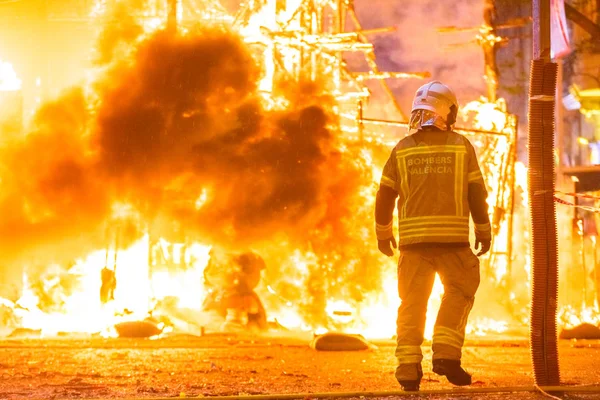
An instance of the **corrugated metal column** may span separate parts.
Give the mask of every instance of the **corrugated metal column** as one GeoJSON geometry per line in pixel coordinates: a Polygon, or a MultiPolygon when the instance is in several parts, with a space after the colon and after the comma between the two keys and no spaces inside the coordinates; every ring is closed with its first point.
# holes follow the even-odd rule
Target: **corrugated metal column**
{"type": "Polygon", "coordinates": [[[531,304],[530,333],[530,345],[535,382],[539,386],[560,384],[556,319],[557,315],[558,281],[558,250],[556,212],[554,198],[556,177],[555,172],[554,141],[557,65],[551,62],[550,9],[552,0],[532,0],[533,26],[533,60],[531,66],[529,97],[528,161],[529,201],[531,220],[532,297],[531,304]]]}

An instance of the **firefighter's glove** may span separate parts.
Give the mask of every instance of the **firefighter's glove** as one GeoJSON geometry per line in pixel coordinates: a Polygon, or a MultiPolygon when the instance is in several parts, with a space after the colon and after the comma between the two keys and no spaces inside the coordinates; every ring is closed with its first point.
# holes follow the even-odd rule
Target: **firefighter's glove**
{"type": "Polygon", "coordinates": [[[397,247],[396,241],[394,237],[393,228],[393,221],[390,221],[388,224],[384,225],[377,223],[376,226],[376,234],[378,241],[378,250],[389,257],[392,257],[394,254],[393,250],[397,247]]]}
{"type": "Polygon", "coordinates": [[[476,239],[475,246],[475,250],[478,250],[477,256],[481,256],[485,254],[490,251],[491,245],[491,226],[488,222],[487,224],[475,224],[475,235],[476,239]]]}
{"type": "Polygon", "coordinates": [[[476,240],[475,249],[480,251],[477,254],[477,256],[481,256],[485,254],[490,250],[491,244],[491,238],[476,238],[476,240]]]}
{"type": "Polygon", "coordinates": [[[397,244],[395,239],[394,236],[393,236],[388,239],[380,240],[378,238],[378,247],[379,251],[386,255],[386,256],[391,257],[395,254],[394,253],[393,249],[397,249],[397,244]]]}

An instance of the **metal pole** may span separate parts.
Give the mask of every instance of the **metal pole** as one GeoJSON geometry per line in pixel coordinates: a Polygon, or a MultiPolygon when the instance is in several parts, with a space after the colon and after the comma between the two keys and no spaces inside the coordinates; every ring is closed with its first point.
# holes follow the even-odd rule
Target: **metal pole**
{"type": "Polygon", "coordinates": [[[594,286],[596,297],[596,305],[600,307],[600,275],[599,271],[600,265],[598,261],[598,236],[592,236],[593,244],[593,253],[594,275],[594,286]]]}
{"type": "Polygon", "coordinates": [[[585,244],[585,237],[584,226],[585,222],[582,218],[578,220],[579,249],[579,253],[581,261],[582,268],[583,282],[583,301],[582,303],[584,308],[587,308],[588,300],[588,277],[586,261],[585,244]]]}
{"type": "Polygon", "coordinates": [[[508,238],[507,243],[507,282],[506,287],[508,288],[512,287],[512,272],[513,255],[514,241],[513,243],[514,225],[515,199],[516,183],[516,178],[515,165],[518,159],[517,149],[518,143],[518,119],[515,118],[512,137],[512,144],[509,155],[511,172],[509,174],[510,179],[509,183],[510,191],[509,209],[507,215],[507,234],[508,238]]]}
{"type": "Polygon", "coordinates": [[[548,62],[550,61],[551,51],[550,8],[551,0],[532,0],[533,20],[533,59],[542,59],[548,62]]]}
{"type": "MultiPolygon", "coordinates": [[[[582,226],[580,227],[582,224],[583,213],[580,213],[578,208],[580,201],[580,197],[574,196],[573,202],[575,206],[573,209],[575,229],[576,236],[573,239],[575,245],[578,249],[581,234],[582,226]]],[[[574,193],[579,193],[579,182],[578,178],[574,177],[573,184],[573,189],[574,193]]],[[[576,255],[574,265],[580,261],[576,255]]],[[[578,250],[575,254],[579,253],[579,248],[578,250]]]]}
{"type": "Polygon", "coordinates": [[[556,172],[557,178],[557,182],[560,188],[563,185],[564,179],[562,172],[564,164],[565,146],[564,140],[563,107],[562,101],[563,85],[563,61],[559,59],[556,60],[558,68],[556,98],[556,132],[557,138],[556,147],[558,159],[556,172]]]}
{"type": "MultiPolygon", "coordinates": [[[[571,230],[571,261],[573,266],[576,266],[579,262],[579,250],[578,246],[579,230],[579,214],[577,206],[579,205],[579,198],[574,196],[573,203],[574,203],[571,230]]],[[[563,288],[565,295],[565,300],[567,304],[572,302],[571,293],[571,279],[568,278],[570,274],[565,274],[563,288]]],[[[577,193],[578,189],[578,181],[576,177],[571,177],[572,189],[573,192],[577,193]]],[[[576,295],[576,302],[581,299],[576,295]]]]}
{"type": "MultiPolygon", "coordinates": [[[[574,228],[576,237],[573,237],[573,247],[577,249],[574,253],[574,265],[581,263],[583,282],[582,294],[583,298],[582,304],[586,307],[587,305],[588,290],[587,285],[587,271],[585,259],[585,247],[584,224],[583,213],[579,213],[578,208],[574,206],[574,228]]],[[[579,193],[579,179],[573,179],[573,189],[575,193],[579,193]]],[[[574,198],[574,205],[579,206],[579,199],[576,195],[574,198]]]]}
{"type": "Polygon", "coordinates": [[[582,124],[583,114],[579,112],[577,117],[578,127],[577,136],[572,143],[574,143],[576,147],[576,152],[577,156],[576,163],[573,164],[575,165],[582,165],[584,164],[582,147],[578,141],[579,137],[582,137],[583,132],[582,128],[582,124]]]}
{"type": "Polygon", "coordinates": [[[533,53],[534,59],[531,65],[529,92],[528,151],[529,204],[531,225],[532,270],[530,336],[530,347],[535,381],[537,385],[560,385],[560,374],[556,323],[558,288],[558,246],[556,213],[554,199],[556,172],[554,158],[556,82],[557,65],[551,63],[550,0],[532,0],[533,26],[533,53]]]}

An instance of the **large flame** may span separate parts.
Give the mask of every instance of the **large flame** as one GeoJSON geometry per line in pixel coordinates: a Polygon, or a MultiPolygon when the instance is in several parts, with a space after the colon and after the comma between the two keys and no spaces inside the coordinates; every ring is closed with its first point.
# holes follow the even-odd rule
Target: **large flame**
{"type": "MultiPolygon", "coordinates": [[[[285,296],[312,285],[316,291],[294,307],[306,321],[327,325],[323,293],[353,297],[378,289],[379,272],[370,272],[373,278],[350,293],[337,281],[351,268],[360,277],[370,265],[380,264],[376,249],[359,246],[366,240],[373,241],[372,233],[355,220],[355,204],[364,204],[360,214],[371,214],[375,178],[354,144],[344,147],[336,134],[338,128],[330,97],[319,83],[278,83],[287,89],[279,94],[289,104],[284,111],[265,106],[259,83],[265,71],[258,68],[242,37],[228,29],[201,27],[177,32],[148,28],[145,14],[140,18],[120,18],[101,34],[97,64],[101,67],[89,88],[72,90],[39,110],[28,135],[1,148],[3,193],[0,198],[0,230],[3,265],[27,265],[23,296],[12,303],[22,326],[47,332],[107,330],[119,317],[142,318],[155,309],[156,301],[174,296],[181,307],[200,308],[202,297],[202,273],[207,257],[194,256],[187,247],[185,256],[197,259],[183,271],[156,271],[149,267],[150,248],[155,241],[176,245],[181,238],[204,250],[214,245],[227,249],[258,249],[271,264],[266,279],[277,278],[272,289],[285,296]],[[102,257],[115,229],[120,231],[113,268],[118,282],[114,301],[102,307],[98,296],[101,272],[112,256],[102,257]],[[298,271],[301,288],[289,284],[282,276],[298,268],[293,254],[316,255],[305,271],[298,271]],[[59,269],[50,278],[41,273],[49,263],[59,269]]],[[[127,9],[120,6],[114,11],[121,17],[127,9]]]]}
{"type": "MultiPolygon", "coordinates": [[[[42,331],[46,335],[67,332],[99,333],[110,336],[118,322],[168,314],[170,324],[183,321],[188,332],[212,322],[199,311],[207,292],[203,282],[211,248],[257,251],[268,263],[258,290],[267,308],[269,319],[286,328],[316,332],[339,330],[380,338],[393,337],[398,304],[396,265],[378,254],[372,221],[375,193],[389,146],[374,135],[359,143],[342,136],[356,127],[341,125],[337,113],[341,107],[331,94],[340,90],[328,61],[312,81],[291,72],[298,69],[298,48],[310,47],[320,38],[311,31],[310,44],[295,37],[304,27],[291,18],[301,4],[289,0],[282,9],[275,0],[262,3],[244,23],[225,27],[187,27],[176,32],[166,30],[159,10],[139,6],[141,2],[115,2],[113,10],[103,1],[97,1],[91,16],[109,22],[100,34],[90,85],[72,90],[39,109],[27,136],[0,147],[0,237],[0,266],[23,266],[23,291],[15,298],[0,298],[0,307],[9,309],[18,326],[42,331]],[[117,283],[113,300],[103,304],[100,298],[101,276],[105,268],[115,273],[117,283]],[[277,40],[291,43],[289,48],[275,46],[277,40]],[[274,36],[286,24],[286,35],[274,36]],[[164,265],[155,260],[159,253],[164,265]]],[[[487,276],[477,302],[486,306],[483,314],[475,310],[466,332],[477,336],[506,331],[513,318],[522,323],[520,307],[491,319],[488,307],[500,298],[523,306],[522,293],[527,291],[528,279],[505,288],[512,275],[529,276],[528,258],[513,267],[503,254],[510,241],[507,214],[512,195],[512,179],[526,203],[526,170],[524,164],[512,164],[516,128],[502,98],[493,103],[482,98],[463,107],[465,125],[498,135],[478,134],[470,138],[478,150],[489,191],[490,214],[494,219],[496,238],[487,276]]],[[[435,318],[444,291],[440,279],[436,279],[428,308],[426,338],[431,338],[435,318]]],[[[17,90],[21,86],[12,69],[0,63],[0,90],[17,90]]],[[[591,313],[566,313],[569,324],[594,319],[591,313]]],[[[526,236],[525,217],[514,231],[526,236]]]]}
{"type": "Polygon", "coordinates": [[[22,83],[14,69],[12,64],[4,61],[0,58],[0,92],[7,91],[17,91],[21,89],[22,83]]]}
{"type": "MultiPolygon", "coordinates": [[[[277,29],[276,20],[286,21],[298,6],[293,4],[278,13],[274,2],[267,2],[241,27],[242,39],[223,29],[197,28],[177,33],[162,31],[162,23],[145,9],[138,18],[126,2],[117,4],[107,29],[101,32],[96,61],[101,68],[89,89],[73,91],[38,111],[33,130],[25,140],[2,149],[6,171],[22,171],[20,175],[4,176],[8,189],[0,200],[1,234],[12,233],[12,239],[3,243],[5,263],[23,263],[23,253],[43,266],[50,261],[56,266],[42,273],[35,265],[28,265],[22,297],[12,304],[22,326],[51,334],[59,331],[112,333],[110,328],[120,320],[146,318],[162,300],[174,298],[178,308],[199,309],[203,297],[202,276],[210,246],[250,246],[260,251],[270,264],[265,274],[263,292],[270,316],[287,328],[321,331],[333,329],[362,333],[370,337],[391,337],[395,330],[395,315],[399,302],[396,285],[396,267],[378,255],[373,234],[371,223],[374,197],[387,147],[374,141],[368,146],[339,140],[335,134],[340,128],[333,112],[334,102],[322,89],[331,85],[283,83],[274,74],[275,55],[269,31],[277,29]],[[148,258],[154,243],[170,248],[181,236],[196,243],[183,256],[196,260],[184,270],[156,270],[148,258]],[[101,271],[112,264],[118,282],[113,301],[103,306],[99,297],[101,271]],[[123,226],[119,248],[110,250],[106,232],[123,226]],[[258,45],[262,69],[258,69],[244,42],[258,45]],[[39,158],[39,148],[47,150],[47,156],[39,158]]],[[[426,337],[430,337],[443,290],[438,278],[431,298],[426,337]]],[[[108,13],[100,1],[94,12],[101,18],[108,13]]],[[[292,51],[282,62],[290,67],[294,64],[292,51]]]]}

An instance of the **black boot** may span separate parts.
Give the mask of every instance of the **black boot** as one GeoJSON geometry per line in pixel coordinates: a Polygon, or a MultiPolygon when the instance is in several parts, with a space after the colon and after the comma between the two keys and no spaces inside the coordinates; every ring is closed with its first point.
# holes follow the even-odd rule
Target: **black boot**
{"type": "Polygon", "coordinates": [[[472,382],[471,375],[464,370],[461,366],[461,360],[439,359],[433,359],[433,372],[439,375],[446,376],[449,382],[455,385],[459,386],[463,386],[470,385],[472,382]]]}
{"type": "MultiPolygon", "coordinates": [[[[419,391],[420,386],[420,382],[423,375],[422,368],[420,364],[415,364],[410,366],[415,367],[417,371],[417,380],[409,380],[399,379],[397,374],[399,373],[397,368],[396,377],[401,386],[404,391],[419,391]]],[[[405,368],[406,366],[409,364],[405,364],[405,368]]]]}

